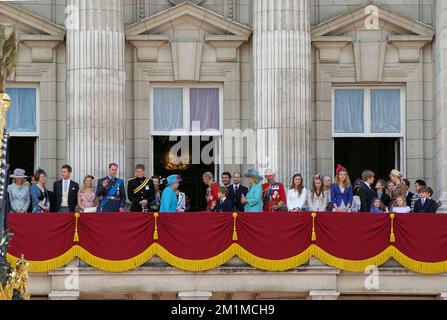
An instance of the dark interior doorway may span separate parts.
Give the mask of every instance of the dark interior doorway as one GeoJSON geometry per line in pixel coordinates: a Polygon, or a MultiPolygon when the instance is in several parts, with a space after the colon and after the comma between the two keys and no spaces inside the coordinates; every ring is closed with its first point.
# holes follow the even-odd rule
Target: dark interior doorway
{"type": "Polygon", "coordinates": [[[9,154],[10,174],[14,170],[18,168],[24,169],[26,171],[26,175],[30,176],[34,173],[35,166],[36,137],[11,137],[9,141],[9,149],[8,156],[9,154]]]}
{"type": "MultiPolygon", "coordinates": [[[[189,159],[189,165],[186,169],[176,170],[176,166],[170,167],[166,155],[172,150],[171,148],[179,142],[182,137],[178,137],[176,141],[170,141],[169,137],[165,136],[154,137],[153,143],[154,159],[154,171],[155,175],[165,178],[170,175],[177,174],[181,175],[183,180],[180,186],[180,190],[185,193],[190,200],[191,207],[188,211],[203,211],[205,208],[205,201],[206,187],[203,183],[202,178],[203,173],[208,171],[214,174],[218,166],[197,155],[210,146],[211,143],[215,144],[219,143],[217,138],[209,137],[209,141],[201,141],[200,137],[185,137],[189,143],[189,151],[191,156],[189,159]]],[[[210,158],[214,158],[214,150],[209,151],[210,158]]]]}
{"type": "Polygon", "coordinates": [[[361,173],[366,169],[372,170],[376,175],[376,179],[383,179],[388,180],[389,172],[395,168],[401,171],[400,164],[400,138],[335,138],[335,165],[340,164],[344,166],[348,169],[352,182],[361,177],[361,173]]]}

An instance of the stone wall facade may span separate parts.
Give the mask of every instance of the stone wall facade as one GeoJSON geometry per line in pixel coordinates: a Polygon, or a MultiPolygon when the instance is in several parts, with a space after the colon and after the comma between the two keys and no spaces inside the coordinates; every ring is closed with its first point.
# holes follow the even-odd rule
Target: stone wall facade
{"type": "MultiPolygon", "coordinates": [[[[307,68],[311,74],[308,96],[298,105],[304,105],[307,98],[310,102],[309,117],[290,123],[274,121],[261,126],[288,131],[297,129],[298,134],[283,134],[281,141],[301,141],[293,144],[298,150],[287,150],[271,162],[272,166],[285,168],[280,173],[280,180],[288,180],[292,170],[302,171],[307,177],[314,172],[334,172],[333,134],[332,129],[333,87],[339,85],[400,85],[405,91],[405,131],[402,138],[403,171],[410,180],[424,178],[437,192],[436,196],[444,199],[447,189],[446,165],[443,160],[443,106],[442,89],[444,85],[442,45],[443,19],[439,1],[429,0],[410,1],[380,0],[372,2],[380,7],[378,30],[361,32],[361,11],[357,20],[352,20],[352,13],[370,1],[334,1],[310,0],[291,9],[299,18],[303,4],[307,4],[306,18],[309,28],[298,32],[309,49],[303,61],[290,69],[307,68]],[[378,41],[379,59],[373,63],[381,71],[373,70],[370,64],[361,64],[358,54],[371,41],[378,41]],[[304,157],[296,152],[305,149],[304,157]],[[298,155],[290,159],[289,153],[298,155]]],[[[117,161],[124,162],[121,173],[127,178],[132,177],[134,164],[142,162],[147,165],[151,173],[153,165],[150,106],[151,102],[150,87],[158,83],[217,84],[222,87],[223,113],[223,129],[247,129],[259,127],[259,120],[252,114],[260,114],[263,90],[260,85],[271,88],[271,94],[279,93],[273,82],[260,83],[255,77],[256,71],[270,65],[255,59],[253,54],[268,47],[266,42],[261,42],[257,52],[254,41],[267,25],[255,23],[256,7],[251,0],[197,0],[184,7],[185,12],[170,11],[179,0],[120,0],[118,6],[122,6],[125,42],[121,69],[125,71],[125,119],[122,124],[124,136],[121,141],[125,141],[125,155],[117,157],[117,161]],[[195,54],[197,73],[180,79],[175,74],[185,57],[173,56],[173,45],[183,46],[184,41],[200,45],[195,54]],[[201,15],[209,17],[207,24],[200,25],[193,21],[201,15]],[[174,44],[171,37],[175,34],[179,35],[174,44]],[[165,27],[170,22],[174,27],[165,27]]],[[[61,0],[1,2],[0,18],[9,21],[25,16],[30,18],[17,24],[20,41],[18,71],[10,83],[14,85],[33,84],[39,91],[39,132],[37,166],[47,168],[51,182],[58,177],[58,166],[72,159],[69,140],[72,115],[68,110],[70,105],[67,60],[70,56],[66,34],[67,14],[74,3],[61,0]],[[39,37],[44,37],[47,41],[34,45],[39,37]],[[48,57],[39,58],[43,51],[48,57]]],[[[223,161],[232,163],[219,170],[245,170],[253,164],[241,163],[224,157],[223,161]]],[[[295,88],[306,80],[297,81],[291,73],[279,81],[295,88]]],[[[287,105],[278,100],[270,100],[273,114],[287,105]]],[[[286,6],[270,7],[266,5],[261,14],[270,10],[284,10],[286,6]]],[[[290,100],[287,113],[294,111],[295,103],[290,100]]],[[[292,59],[298,52],[281,51],[292,59]]],[[[105,156],[97,163],[106,163],[114,157],[105,156]]],[[[233,138],[222,133],[223,144],[233,138]]],[[[302,29],[298,19],[291,24],[302,29]]],[[[85,172],[78,172],[74,174],[78,180],[85,172]]],[[[287,64],[276,66],[287,68],[287,64]]]]}

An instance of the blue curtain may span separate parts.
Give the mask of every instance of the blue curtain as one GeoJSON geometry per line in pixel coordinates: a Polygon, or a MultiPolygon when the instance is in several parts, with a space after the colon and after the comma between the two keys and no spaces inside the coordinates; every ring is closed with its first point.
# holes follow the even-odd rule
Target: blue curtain
{"type": "Polygon", "coordinates": [[[11,106],[7,114],[7,130],[11,132],[37,132],[36,121],[36,88],[7,88],[6,90],[11,98],[12,102],[11,106]]]}
{"type": "Polygon", "coordinates": [[[401,133],[401,116],[400,103],[401,105],[400,97],[401,93],[399,89],[375,89],[371,91],[371,117],[372,121],[371,126],[371,131],[374,133],[401,133]]]}
{"type": "Polygon", "coordinates": [[[200,131],[211,130],[219,130],[219,89],[215,88],[191,88],[190,91],[190,111],[191,129],[193,129],[193,122],[200,123],[200,131]]]}
{"type": "Polygon", "coordinates": [[[334,115],[335,133],[364,133],[364,89],[337,89],[335,92],[335,101],[334,105],[335,109],[334,115]]]}
{"type": "Polygon", "coordinates": [[[177,129],[183,129],[183,88],[154,88],[154,101],[153,105],[154,113],[154,131],[171,131],[177,129]]]}

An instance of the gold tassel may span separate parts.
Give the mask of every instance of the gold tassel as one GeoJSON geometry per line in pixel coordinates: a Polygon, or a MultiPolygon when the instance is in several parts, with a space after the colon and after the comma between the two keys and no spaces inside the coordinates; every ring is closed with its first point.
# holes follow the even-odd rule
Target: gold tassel
{"type": "Polygon", "coordinates": [[[313,242],[317,240],[315,229],[315,219],[317,215],[315,212],[311,214],[312,218],[312,232],[311,241],[313,242]]]}
{"type": "Polygon", "coordinates": [[[237,229],[236,228],[236,223],[238,215],[237,213],[233,213],[234,224],[233,229],[233,233],[232,240],[234,241],[238,241],[237,229]]]}
{"type": "Polygon", "coordinates": [[[154,213],[155,223],[153,238],[153,240],[157,240],[159,239],[158,234],[158,226],[157,222],[159,215],[159,213],[154,213]]]}
{"type": "Polygon", "coordinates": [[[75,213],[75,231],[73,241],[74,242],[78,243],[79,242],[78,225],[78,219],[80,218],[80,214],[79,213],[75,213]]]}
{"type": "Polygon", "coordinates": [[[391,224],[390,242],[391,243],[395,243],[396,241],[395,235],[394,232],[394,220],[395,216],[394,214],[390,214],[391,224]]]}

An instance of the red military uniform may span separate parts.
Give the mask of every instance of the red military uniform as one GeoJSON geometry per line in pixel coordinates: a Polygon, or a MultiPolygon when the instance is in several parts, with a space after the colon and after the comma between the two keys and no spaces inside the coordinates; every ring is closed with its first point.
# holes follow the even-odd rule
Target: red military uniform
{"type": "Polygon", "coordinates": [[[219,199],[218,198],[219,184],[216,182],[214,182],[210,188],[208,188],[206,199],[207,206],[206,207],[206,211],[211,211],[213,206],[219,199]]]}
{"type": "Polygon", "coordinates": [[[276,182],[271,185],[267,183],[263,184],[262,188],[263,190],[263,198],[264,206],[263,208],[264,212],[270,212],[274,211],[273,206],[277,205],[281,208],[286,206],[286,195],[284,185],[281,183],[276,182]]]}

